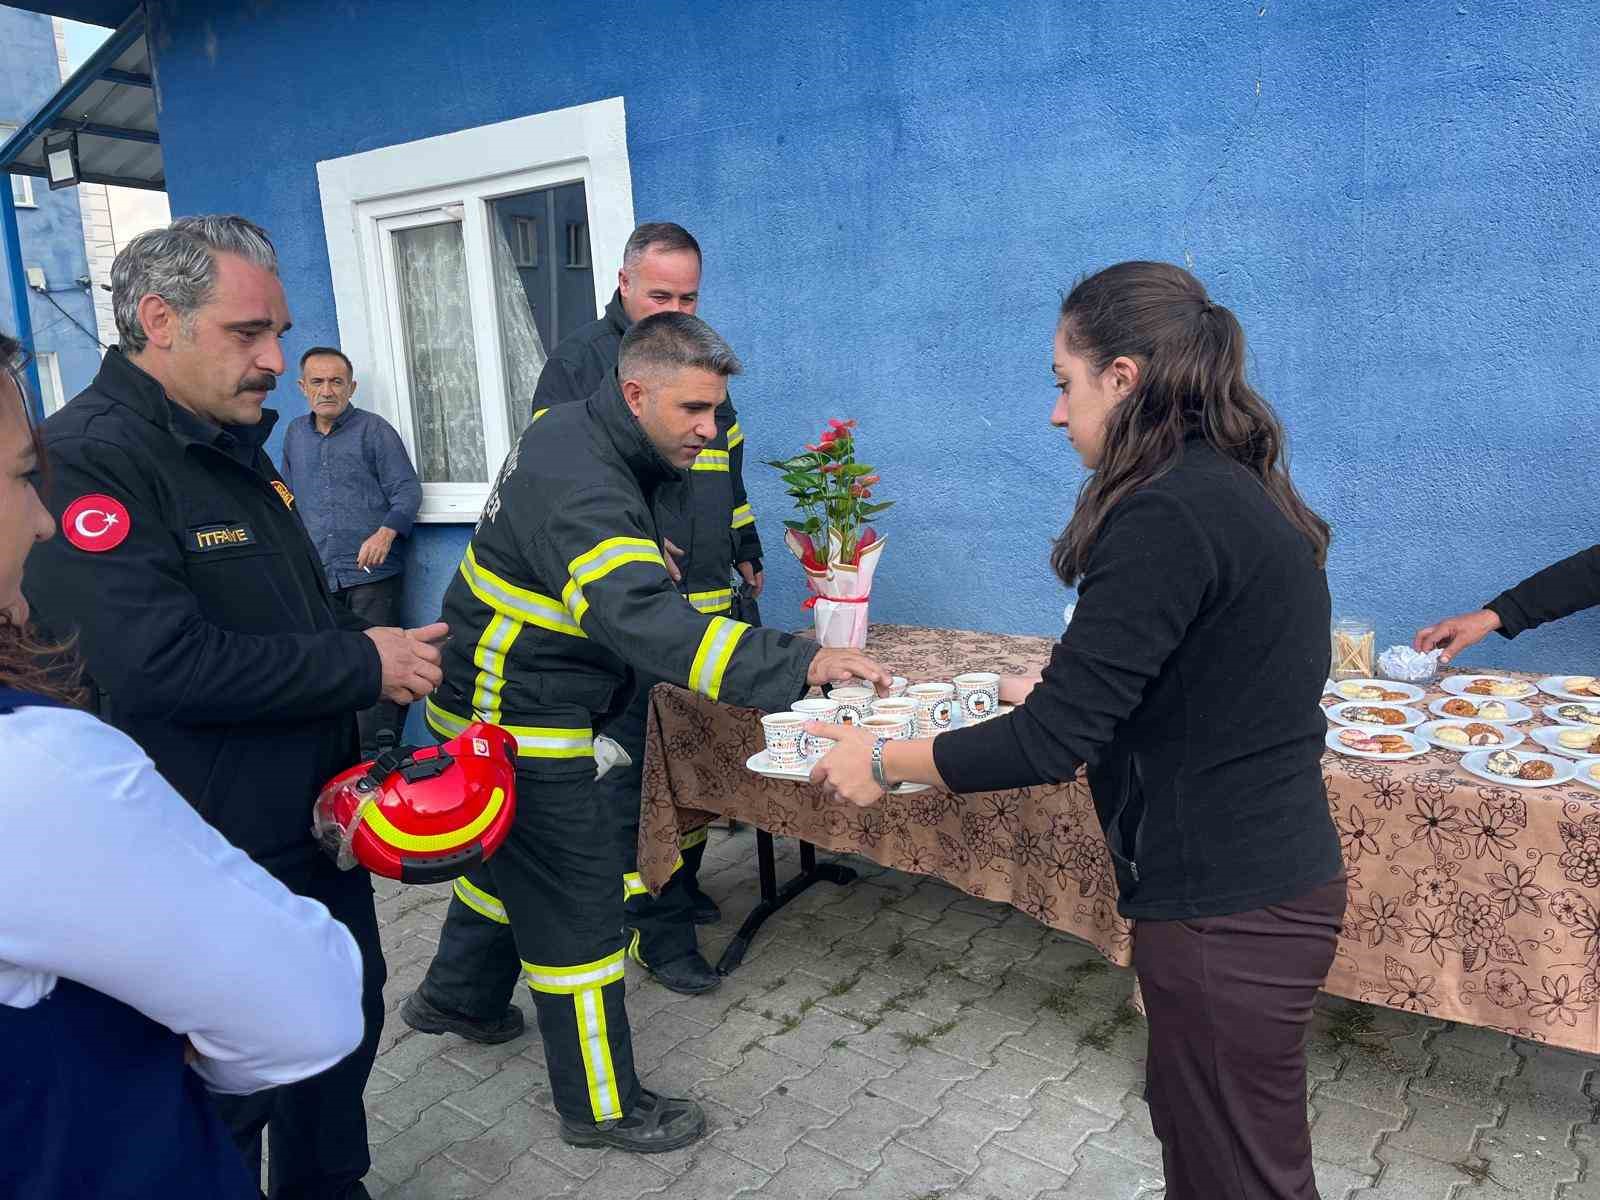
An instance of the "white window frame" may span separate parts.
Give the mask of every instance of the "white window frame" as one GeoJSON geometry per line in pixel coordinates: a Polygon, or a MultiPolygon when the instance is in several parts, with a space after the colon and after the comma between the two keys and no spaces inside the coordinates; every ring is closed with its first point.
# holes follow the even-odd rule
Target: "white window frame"
{"type": "MultiPolygon", "coordinates": [[[[510,447],[496,293],[490,248],[493,199],[570,182],[584,183],[597,313],[608,303],[626,240],[635,225],[623,99],[613,98],[319,162],[317,167],[341,348],[356,361],[363,401],[394,424],[415,461],[416,447],[397,302],[389,231],[400,226],[462,220],[477,355],[488,480],[492,480],[510,447]]],[[[478,518],[492,485],[485,483],[424,483],[420,522],[473,522],[478,518]]]]}
{"type": "Polygon", "coordinates": [[[39,374],[40,388],[42,393],[41,402],[46,417],[59,410],[66,402],[59,364],[59,355],[55,352],[42,351],[37,354],[35,359],[39,374]]]}
{"type": "MultiPolygon", "coordinates": [[[[9,174],[14,205],[19,208],[37,208],[33,190],[33,177],[25,174],[9,174]]],[[[7,141],[16,131],[18,127],[13,124],[0,122],[0,143],[7,141]]]]}

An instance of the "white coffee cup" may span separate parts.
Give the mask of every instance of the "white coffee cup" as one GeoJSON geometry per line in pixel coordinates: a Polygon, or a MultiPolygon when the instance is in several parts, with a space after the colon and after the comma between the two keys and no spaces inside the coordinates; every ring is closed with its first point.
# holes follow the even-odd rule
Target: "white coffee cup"
{"type": "Polygon", "coordinates": [[[909,683],[906,677],[895,675],[891,679],[887,698],[899,698],[904,696],[909,683]]]}
{"type": "Polygon", "coordinates": [[[775,767],[793,767],[801,765],[803,760],[801,743],[807,718],[804,714],[792,712],[765,714],[761,719],[768,760],[775,767]]]}
{"type": "Polygon", "coordinates": [[[839,706],[835,720],[841,724],[855,724],[870,712],[875,693],[871,687],[837,687],[831,692],[829,698],[837,702],[839,706]]]}
{"type": "Polygon", "coordinates": [[[999,704],[999,675],[992,672],[974,672],[956,676],[954,680],[955,693],[966,722],[978,722],[995,715],[999,704]]]}
{"type": "Polygon", "coordinates": [[[870,733],[875,737],[889,739],[907,739],[912,735],[913,717],[903,714],[875,714],[864,717],[859,724],[859,728],[870,733]]]}
{"type": "MultiPolygon", "coordinates": [[[[799,700],[792,706],[791,711],[803,715],[807,721],[817,721],[836,724],[840,703],[829,696],[799,700]]],[[[803,757],[810,761],[819,759],[836,744],[834,740],[803,733],[801,751],[803,757]]]]}
{"type": "Polygon", "coordinates": [[[874,700],[871,706],[872,713],[876,715],[884,715],[903,716],[915,723],[917,708],[916,700],[903,696],[897,697],[891,696],[874,700]]]}
{"type": "Polygon", "coordinates": [[[934,682],[909,685],[906,698],[913,700],[917,705],[916,732],[919,737],[931,737],[952,727],[955,709],[955,688],[951,683],[934,682]]]}

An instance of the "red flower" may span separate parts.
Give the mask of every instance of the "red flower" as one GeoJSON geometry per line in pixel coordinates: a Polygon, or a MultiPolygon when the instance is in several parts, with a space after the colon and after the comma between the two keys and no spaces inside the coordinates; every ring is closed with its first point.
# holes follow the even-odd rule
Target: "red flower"
{"type": "Polygon", "coordinates": [[[814,444],[806,444],[805,449],[809,451],[819,452],[824,448],[820,445],[814,444]]]}
{"type": "Polygon", "coordinates": [[[830,430],[823,433],[820,440],[822,446],[831,446],[838,436],[836,431],[830,430]]]}
{"type": "Polygon", "coordinates": [[[830,474],[835,473],[842,469],[843,464],[835,462],[823,464],[820,468],[821,472],[830,474]]]}
{"type": "Polygon", "coordinates": [[[853,419],[842,421],[835,419],[829,419],[828,424],[832,430],[841,432],[846,430],[853,429],[856,425],[856,421],[853,419]]]}
{"type": "Polygon", "coordinates": [[[881,477],[876,474],[870,474],[858,480],[859,484],[863,487],[869,488],[879,482],[881,477]]]}

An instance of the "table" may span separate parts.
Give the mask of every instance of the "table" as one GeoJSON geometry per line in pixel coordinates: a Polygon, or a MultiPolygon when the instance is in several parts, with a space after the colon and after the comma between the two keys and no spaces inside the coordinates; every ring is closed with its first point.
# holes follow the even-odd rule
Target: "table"
{"type": "MultiPolygon", "coordinates": [[[[1499,1030],[1525,1039],[1600,1054],[1600,792],[1577,782],[1539,790],[1492,785],[1459,770],[1457,754],[1436,750],[1411,760],[1383,763],[1325,754],[1324,780],[1350,878],[1350,906],[1326,989],[1334,995],[1499,1030]]],[[[771,875],[770,836],[790,836],[830,851],[856,854],[895,869],[937,877],[973,895],[1008,903],[1050,926],[1090,942],[1113,964],[1130,965],[1133,926],[1114,911],[1117,890],[1086,783],[957,796],[933,788],[863,809],[825,799],[815,787],[754,775],[743,764],[762,744],[757,711],[718,704],[663,684],[653,692],[645,757],[640,837],[640,873],[656,889],[671,875],[680,834],[721,814],[754,824],[764,837],[763,904],[769,908],[783,898],[771,875]]],[[[1034,671],[1049,655],[1051,639],[874,624],[866,650],[910,680],[947,679],[963,670],[1034,671]]],[[[804,873],[815,861],[803,844],[802,876],[788,885],[795,892],[815,881],[804,873]]],[[[842,881],[850,872],[824,862],[821,878],[842,881]]]]}

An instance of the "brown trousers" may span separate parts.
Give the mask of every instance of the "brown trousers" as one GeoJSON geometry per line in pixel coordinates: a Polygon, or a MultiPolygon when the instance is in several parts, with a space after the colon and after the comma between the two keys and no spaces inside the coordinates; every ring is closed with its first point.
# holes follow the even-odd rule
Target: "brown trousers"
{"type": "Polygon", "coordinates": [[[1133,961],[1148,1016],[1147,1095],[1153,1127],[1162,1144],[1167,1200],[1318,1200],[1306,1107],[1306,1048],[1314,998],[1330,969],[1347,900],[1343,876],[1288,902],[1237,914],[1178,921],[1137,921],[1133,961]]]}

